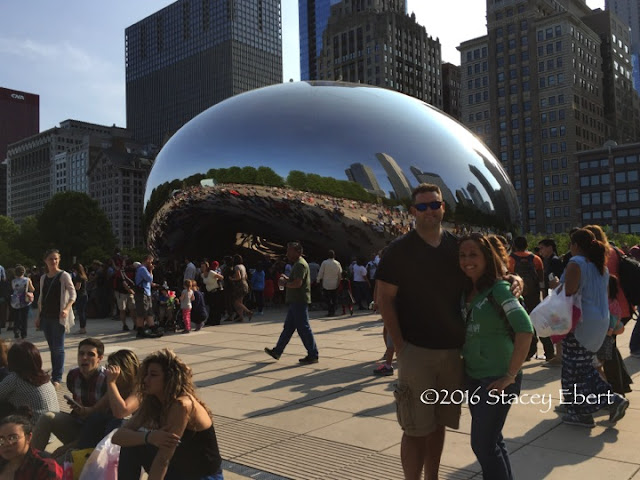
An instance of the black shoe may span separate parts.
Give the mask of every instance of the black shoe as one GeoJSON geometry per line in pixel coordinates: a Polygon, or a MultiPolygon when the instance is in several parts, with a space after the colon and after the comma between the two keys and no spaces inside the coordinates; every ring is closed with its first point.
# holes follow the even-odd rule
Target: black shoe
{"type": "Polygon", "coordinates": [[[609,407],[610,415],[609,421],[614,423],[623,418],[629,405],[629,400],[619,394],[614,394],[615,398],[613,402],[609,407]]]}
{"type": "Polygon", "coordinates": [[[122,331],[126,332],[131,330],[130,329],[128,326],[128,325],[124,324],[122,328],[122,331]]]}
{"type": "Polygon", "coordinates": [[[272,349],[265,347],[264,349],[265,353],[266,353],[276,360],[279,360],[281,355],[276,352],[272,349]]]}
{"type": "Polygon", "coordinates": [[[162,336],[162,333],[154,333],[150,328],[146,328],[144,329],[139,329],[137,333],[136,338],[158,338],[162,336]]]}
{"type": "Polygon", "coordinates": [[[308,354],[307,356],[301,359],[299,359],[299,363],[305,365],[313,364],[318,363],[319,359],[316,357],[310,357],[308,354]]]}

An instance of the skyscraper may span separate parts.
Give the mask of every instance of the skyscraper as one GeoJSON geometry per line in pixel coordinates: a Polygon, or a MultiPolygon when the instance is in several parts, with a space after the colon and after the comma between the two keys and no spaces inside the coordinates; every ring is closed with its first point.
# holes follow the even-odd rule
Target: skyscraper
{"type": "Polygon", "coordinates": [[[317,79],[317,74],[316,59],[319,55],[322,49],[322,36],[329,19],[331,6],[340,2],[342,0],[298,0],[299,14],[300,50],[300,70],[301,80],[313,80],[317,79]]]}
{"type": "MultiPolygon", "coordinates": [[[[635,90],[640,93],[640,2],[637,0],[605,0],[605,8],[612,11],[630,27],[631,35],[631,42],[630,51],[632,60],[633,74],[633,82],[635,90]]],[[[616,36],[615,41],[612,36],[612,41],[618,42],[618,40],[623,40],[616,36]]]]}
{"type": "Polygon", "coordinates": [[[8,145],[24,138],[37,134],[39,130],[39,96],[24,92],[4,88],[0,88],[0,215],[7,215],[7,166],[3,163],[6,157],[8,145]]]}
{"type": "Polygon", "coordinates": [[[199,1],[179,0],[172,4],[127,28],[125,32],[127,126],[138,142],[160,145],[188,121],[209,107],[236,94],[264,86],[282,82],[282,49],[280,0],[229,0],[225,2],[209,0],[199,1]]]}
{"type": "Polygon", "coordinates": [[[631,33],[626,23],[610,10],[604,11],[597,9],[590,14],[582,18],[583,22],[599,35],[602,41],[601,46],[603,82],[604,110],[607,123],[607,139],[616,141],[621,144],[640,141],[640,125],[639,112],[637,107],[638,99],[638,93],[633,89],[632,70],[632,58],[630,53],[631,33]]]}
{"type": "Polygon", "coordinates": [[[439,108],[443,107],[442,92],[441,47],[439,41],[428,35],[425,28],[416,22],[415,15],[406,16],[406,0],[345,0],[332,6],[327,26],[323,34],[322,49],[317,59],[317,80],[337,80],[374,85],[398,91],[422,100],[439,108]]]}
{"type": "Polygon", "coordinates": [[[576,197],[575,153],[602,145],[606,137],[602,75],[601,38],[581,20],[592,12],[583,0],[521,0],[502,2],[487,1],[487,36],[461,44],[462,121],[472,121],[472,128],[483,135],[488,145],[498,157],[513,182],[522,211],[523,229],[530,232],[563,232],[579,222],[579,202],[576,197]]]}

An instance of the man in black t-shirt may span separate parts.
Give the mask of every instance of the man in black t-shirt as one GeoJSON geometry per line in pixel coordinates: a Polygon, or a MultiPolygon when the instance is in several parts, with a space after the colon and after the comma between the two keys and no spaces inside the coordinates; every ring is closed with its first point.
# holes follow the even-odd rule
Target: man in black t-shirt
{"type": "Polygon", "coordinates": [[[463,376],[463,365],[460,353],[466,335],[460,307],[464,275],[459,267],[457,238],[441,228],[444,206],[440,189],[436,185],[422,184],[413,191],[410,212],[415,216],[416,228],[392,243],[381,260],[376,273],[377,303],[387,330],[391,336],[398,357],[398,383],[395,394],[399,422],[403,430],[401,459],[406,479],[419,479],[425,467],[425,478],[438,478],[439,463],[444,443],[445,427],[458,429],[461,405],[430,404],[421,402],[421,394],[430,388],[452,392],[461,388],[463,376]]]}

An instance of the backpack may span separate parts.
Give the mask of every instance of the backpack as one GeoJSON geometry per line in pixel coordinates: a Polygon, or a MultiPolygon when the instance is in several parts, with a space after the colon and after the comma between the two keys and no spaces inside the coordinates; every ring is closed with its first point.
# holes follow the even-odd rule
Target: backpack
{"type": "Polygon", "coordinates": [[[12,283],[13,290],[10,299],[10,304],[12,308],[17,309],[23,308],[29,306],[33,301],[33,293],[28,291],[28,280],[24,277],[22,282],[18,281],[21,279],[14,279],[12,283]]]}
{"type": "Polygon", "coordinates": [[[614,248],[618,256],[619,260],[618,273],[621,286],[626,298],[631,305],[640,305],[640,262],[634,258],[623,253],[618,248],[614,248]]]}
{"type": "Polygon", "coordinates": [[[509,256],[515,260],[514,273],[521,277],[524,283],[524,291],[523,295],[525,303],[525,308],[528,314],[540,303],[540,281],[534,265],[534,254],[530,254],[526,257],[522,257],[513,253],[509,256]]]}

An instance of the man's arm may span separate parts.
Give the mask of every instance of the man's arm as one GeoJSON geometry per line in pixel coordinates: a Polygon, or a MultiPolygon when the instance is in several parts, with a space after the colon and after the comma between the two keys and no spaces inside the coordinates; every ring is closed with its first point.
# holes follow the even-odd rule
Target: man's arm
{"type": "Polygon", "coordinates": [[[398,286],[380,280],[376,280],[376,297],[378,309],[382,316],[384,324],[391,337],[397,354],[404,348],[405,343],[400,329],[399,322],[395,305],[395,299],[397,295],[398,286]]]}

